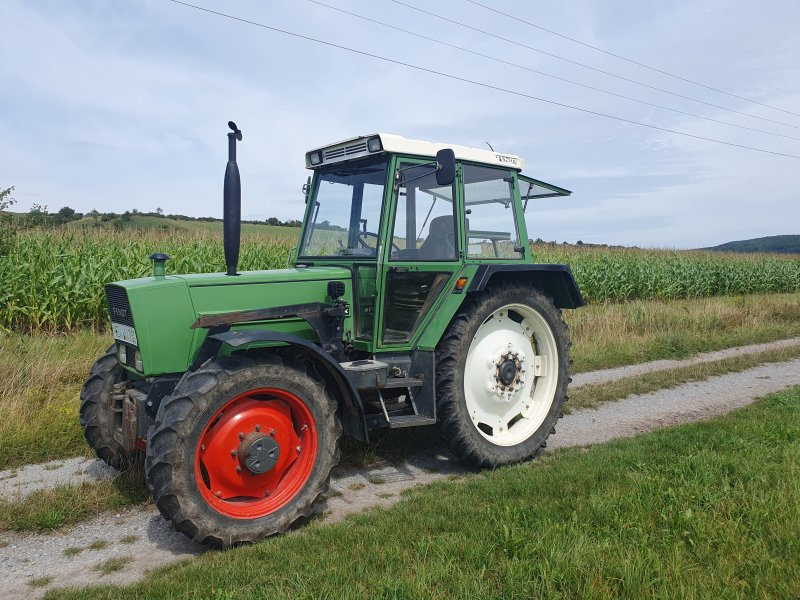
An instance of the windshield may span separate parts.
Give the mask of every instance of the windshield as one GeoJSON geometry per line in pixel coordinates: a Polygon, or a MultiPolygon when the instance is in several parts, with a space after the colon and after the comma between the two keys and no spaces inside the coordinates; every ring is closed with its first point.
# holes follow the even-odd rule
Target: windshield
{"type": "Polygon", "coordinates": [[[387,173],[388,159],[383,157],[379,159],[341,166],[320,172],[312,196],[312,203],[299,256],[308,257],[350,256],[373,257],[377,255],[380,218],[387,173]]]}

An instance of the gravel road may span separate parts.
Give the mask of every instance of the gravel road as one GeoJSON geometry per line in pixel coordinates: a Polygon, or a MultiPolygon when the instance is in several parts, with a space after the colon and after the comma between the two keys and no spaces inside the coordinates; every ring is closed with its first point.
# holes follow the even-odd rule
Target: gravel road
{"type": "MultiPolygon", "coordinates": [[[[67,531],[50,534],[0,533],[0,570],[4,576],[0,589],[5,599],[38,597],[51,587],[97,583],[126,584],[139,579],[146,570],[203,552],[204,548],[171,531],[152,504],[111,515],[106,514],[84,522],[67,531]],[[121,570],[105,575],[94,567],[112,558],[122,559],[121,570]],[[31,587],[30,580],[52,577],[46,585],[31,587]]],[[[800,359],[786,362],[763,365],[744,371],[604,404],[596,409],[580,410],[564,417],[548,444],[549,448],[591,445],[619,437],[633,436],[660,427],[697,421],[747,405],[756,398],[800,384],[800,359]]],[[[370,469],[337,469],[333,476],[330,497],[322,508],[321,523],[337,521],[371,506],[389,506],[398,500],[400,491],[466,471],[441,448],[433,448],[424,455],[409,454],[404,464],[370,469]]],[[[48,486],[49,476],[62,483],[109,476],[110,472],[98,466],[97,460],[72,459],[0,473],[2,490],[15,490],[21,496],[48,486]]]]}

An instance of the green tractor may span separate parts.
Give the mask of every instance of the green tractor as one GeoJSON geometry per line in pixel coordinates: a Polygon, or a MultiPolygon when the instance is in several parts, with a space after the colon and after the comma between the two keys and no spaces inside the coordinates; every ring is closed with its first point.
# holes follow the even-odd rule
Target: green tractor
{"type": "Polygon", "coordinates": [[[436,425],[453,454],[469,465],[490,468],[531,459],[540,452],[561,415],[570,379],[569,341],[560,310],[584,305],[569,266],[534,262],[523,215],[530,199],[569,195],[569,191],[523,175],[521,158],[488,150],[437,144],[384,134],[358,137],[310,151],[305,159],[314,176],[305,188],[305,217],[292,268],[237,273],[240,221],[240,184],[235,150],[242,133],[230,122],[229,157],[225,178],[224,239],[227,274],[167,275],[165,254],[153,254],[154,276],[108,284],[105,289],[115,343],[93,366],[81,392],[80,419],[88,444],[104,462],[122,469],[143,457],[147,483],[161,513],[175,528],[198,542],[228,547],[284,532],[300,518],[309,516],[328,485],[342,432],[364,442],[375,429],[436,425]]]}

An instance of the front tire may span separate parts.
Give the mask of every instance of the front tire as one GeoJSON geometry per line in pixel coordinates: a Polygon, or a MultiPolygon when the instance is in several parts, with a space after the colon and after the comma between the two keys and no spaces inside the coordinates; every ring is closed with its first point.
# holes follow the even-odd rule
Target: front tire
{"type": "Polygon", "coordinates": [[[113,385],[124,381],[124,371],[117,359],[114,344],[93,365],[80,393],[80,423],[89,447],[94,450],[98,458],[118,470],[125,470],[141,460],[140,453],[126,451],[114,435],[115,430],[114,417],[111,410],[113,385]]]}
{"type": "Polygon", "coordinates": [[[235,356],[212,359],[199,369],[184,376],[170,396],[163,401],[149,437],[145,466],[148,485],[162,515],[173,523],[175,528],[197,542],[223,547],[255,542],[270,535],[287,531],[295,521],[312,513],[315,502],[327,488],[331,468],[339,461],[338,442],[342,430],[336,415],[336,402],[327,393],[314,372],[307,372],[303,366],[284,364],[277,355],[266,355],[256,358],[235,356]]]}
{"type": "Polygon", "coordinates": [[[466,463],[479,467],[494,467],[528,460],[538,455],[562,414],[561,407],[566,398],[570,363],[566,325],[553,301],[539,290],[523,284],[505,284],[468,298],[437,347],[437,406],[440,432],[452,452],[466,463]]]}

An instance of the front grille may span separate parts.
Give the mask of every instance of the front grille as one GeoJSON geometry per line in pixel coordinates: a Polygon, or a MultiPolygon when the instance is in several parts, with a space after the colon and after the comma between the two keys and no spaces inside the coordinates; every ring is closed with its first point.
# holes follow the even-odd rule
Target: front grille
{"type": "Polygon", "coordinates": [[[134,322],[126,290],[120,286],[114,285],[107,285],[105,288],[107,298],[109,313],[112,322],[134,327],[134,322]]]}

